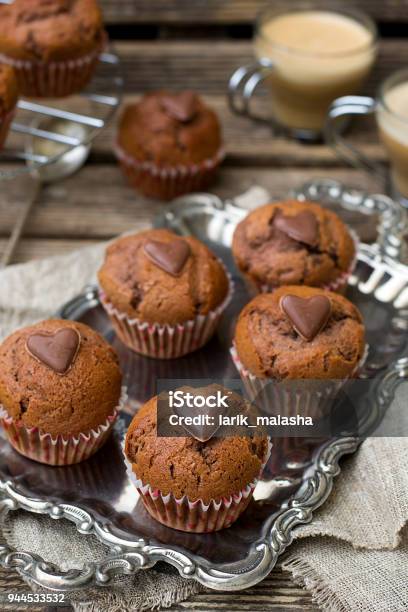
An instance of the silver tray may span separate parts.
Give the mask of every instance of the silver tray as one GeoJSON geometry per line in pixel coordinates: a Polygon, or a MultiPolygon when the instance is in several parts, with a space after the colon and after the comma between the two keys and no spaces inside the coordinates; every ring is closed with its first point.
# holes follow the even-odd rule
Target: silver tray
{"type": "MultiPolygon", "coordinates": [[[[304,440],[294,446],[286,439],[276,440],[274,450],[249,510],[229,529],[211,534],[188,534],[169,529],[152,520],[137,501],[137,493],[128,481],[121,456],[120,445],[124,430],[138,406],[155,393],[155,378],[238,378],[228,352],[234,317],[248,298],[235,269],[228,249],[235,223],[246,214],[232,202],[222,202],[214,196],[201,194],[178,199],[155,223],[159,226],[169,226],[181,233],[193,233],[208,243],[224,261],[236,279],[236,294],[217,337],[195,354],[172,362],[150,360],[130,352],[117,341],[99,304],[95,288],[90,287],[61,309],[60,316],[84,321],[101,331],[118,350],[129,391],[130,401],[117,426],[114,434],[102,452],[82,464],[64,468],[42,466],[20,457],[0,435],[0,514],[22,509],[72,521],[82,535],[94,534],[107,548],[105,559],[85,564],[82,569],[63,571],[35,555],[0,546],[0,564],[6,568],[18,568],[20,572],[44,587],[60,590],[80,589],[92,585],[109,585],[115,576],[149,568],[161,560],[175,567],[186,578],[196,580],[213,589],[236,590],[250,587],[263,579],[292,541],[296,526],[312,521],[314,510],[324,503],[331,491],[341,457],[356,450],[362,438],[354,436],[325,440],[304,440]]],[[[336,183],[314,182],[313,198],[338,207],[346,214],[380,215],[374,225],[380,224],[380,242],[360,245],[356,272],[350,280],[349,297],[359,305],[365,319],[370,349],[364,372],[373,383],[364,401],[367,407],[367,422],[376,425],[389,404],[397,387],[408,374],[408,268],[388,255],[389,244],[397,246],[401,228],[399,216],[385,198],[351,192],[336,183]],[[336,187],[339,197],[332,197],[336,187]],[[383,225],[390,222],[386,233],[383,225]]],[[[310,196],[310,184],[295,194],[301,199],[310,196]]]]}

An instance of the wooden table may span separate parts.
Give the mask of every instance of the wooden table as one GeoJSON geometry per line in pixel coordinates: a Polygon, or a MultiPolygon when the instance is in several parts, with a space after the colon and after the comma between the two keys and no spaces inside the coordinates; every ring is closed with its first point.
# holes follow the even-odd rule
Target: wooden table
{"type": "MultiPolygon", "coordinates": [[[[257,11],[263,2],[254,0],[102,0],[109,32],[117,51],[122,56],[126,82],[126,98],[131,99],[145,91],[162,87],[175,88],[192,88],[200,92],[219,113],[224,128],[227,158],[212,191],[223,197],[234,197],[255,183],[268,188],[273,196],[285,196],[289,190],[314,177],[331,177],[363,189],[381,190],[381,185],[377,185],[361,172],[345,167],[325,145],[305,146],[276,136],[269,126],[256,124],[231,114],[226,103],[225,94],[228,77],[236,67],[251,60],[251,24],[257,11]]],[[[14,263],[62,253],[112,237],[131,228],[138,230],[149,226],[154,215],[164,208],[162,203],[144,200],[128,186],[115,161],[112,151],[112,142],[115,126],[111,125],[95,142],[89,162],[79,174],[61,183],[46,187],[37,203],[15,254],[14,263]]],[[[260,585],[242,593],[228,594],[214,592],[196,596],[174,608],[180,610],[232,610],[317,611],[308,592],[294,585],[289,575],[278,568],[260,585]]],[[[408,57],[408,40],[397,37],[404,32],[401,21],[408,21],[408,0],[360,0],[354,2],[381,22],[381,30],[386,36],[381,40],[377,65],[367,86],[367,92],[374,92],[378,82],[396,68],[406,66],[408,57]]],[[[4,196],[0,203],[0,253],[13,226],[21,204],[12,183],[5,183],[2,188],[4,196]]],[[[372,123],[366,121],[350,131],[350,138],[375,160],[384,161],[384,152],[378,143],[372,123]]],[[[17,577],[0,573],[0,588],[13,584],[23,586],[17,577]]]]}

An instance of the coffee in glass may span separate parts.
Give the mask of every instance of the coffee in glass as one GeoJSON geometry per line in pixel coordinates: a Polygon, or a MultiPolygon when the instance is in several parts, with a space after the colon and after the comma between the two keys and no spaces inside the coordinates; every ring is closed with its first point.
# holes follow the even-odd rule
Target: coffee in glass
{"type": "MultiPolygon", "coordinates": [[[[372,67],[376,53],[377,30],[371,19],[357,11],[340,8],[330,9],[316,3],[307,4],[294,2],[287,8],[279,10],[271,9],[264,11],[258,19],[254,41],[255,54],[258,59],[258,82],[263,79],[269,87],[272,118],[296,136],[314,139],[321,135],[330,103],[337,97],[358,92],[372,67]]],[[[247,81],[246,93],[257,79],[253,70],[247,81]]]]}

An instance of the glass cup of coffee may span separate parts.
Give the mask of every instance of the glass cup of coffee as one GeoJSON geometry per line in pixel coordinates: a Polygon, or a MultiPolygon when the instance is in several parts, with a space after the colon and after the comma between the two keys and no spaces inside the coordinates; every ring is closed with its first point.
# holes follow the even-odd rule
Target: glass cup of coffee
{"type": "Polygon", "coordinates": [[[270,106],[268,120],[283,126],[290,134],[302,140],[321,140],[329,105],[334,99],[347,94],[357,93],[365,80],[375,60],[377,47],[377,30],[373,21],[366,15],[356,10],[341,7],[332,9],[318,3],[290,2],[286,8],[269,8],[262,12],[257,20],[254,39],[254,49],[257,60],[253,65],[238,68],[230,78],[229,87],[229,99],[232,109],[238,113],[265,120],[253,112],[250,102],[257,87],[262,81],[268,86],[270,106]]]}
{"type": "Polygon", "coordinates": [[[366,170],[371,174],[383,179],[386,189],[392,197],[400,202],[403,206],[408,207],[408,69],[402,69],[392,74],[381,84],[376,98],[361,96],[345,96],[334,101],[329,109],[325,133],[327,143],[331,145],[342,158],[355,167],[366,170]],[[372,161],[355,147],[347,142],[341,133],[341,122],[353,115],[375,115],[380,140],[386,149],[390,163],[390,171],[380,164],[372,161]]]}

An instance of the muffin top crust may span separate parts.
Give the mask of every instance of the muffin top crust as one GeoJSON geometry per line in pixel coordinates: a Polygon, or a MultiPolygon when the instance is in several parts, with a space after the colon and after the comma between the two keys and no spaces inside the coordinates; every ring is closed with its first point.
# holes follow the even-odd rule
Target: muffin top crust
{"type": "Polygon", "coordinates": [[[153,397],[136,414],[127,432],[125,446],[125,453],[137,478],[166,495],[172,493],[178,500],[186,494],[191,501],[201,499],[207,504],[212,499],[218,499],[237,493],[257,478],[267,453],[267,438],[262,436],[213,438],[203,443],[192,437],[157,437],[157,397],[153,397]]]}
{"type": "Polygon", "coordinates": [[[188,321],[201,314],[205,315],[222,303],[228,292],[228,279],[223,267],[212,252],[202,243],[192,236],[181,237],[166,229],[155,229],[120,238],[112,243],[107,249],[104,263],[98,273],[99,283],[108,301],[120,311],[125,313],[131,318],[153,323],[174,325],[188,321]]]}
{"type": "Polygon", "coordinates": [[[355,255],[355,247],[353,239],[343,221],[333,212],[314,203],[289,200],[263,206],[252,211],[237,227],[234,234],[232,247],[235,260],[239,269],[253,281],[260,289],[265,286],[269,288],[292,284],[315,286],[326,285],[334,281],[343,273],[348,271],[355,255]]]}
{"type": "Polygon", "coordinates": [[[0,114],[6,113],[12,110],[16,105],[18,98],[18,91],[17,82],[13,68],[3,64],[0,64],[0,114]]]}
{"type": "Polygon", "coordinates": [[[112,347],[96,332],[87,326],[76,322],[56,319],[41,322],[14,332],[0,346],[0,401],[10,417],[28,427],[38,427],[41,431],[54,435],[76,435],[82,432],[86,433],[104,423],[118,405],[121,392],[122,379],[117,356],[112,347]]]}
{"type": "Polygon", "coordinates": [[[339,294],[305,286],[284,286],[269,294],[260,294],[245,306],[238,318],[235,334],[235,345],[240,361],[249,372],[260,378],[283,379],[340,379],[348,377],[353,373],[364,355],[364,327],[360,311],[348,300],[339,294]]]}
{"type": "Polygon", "coordinates": [[[117,142],[120,148],[130,156],[140,161],[166,167],[199,163],[207,159],[214,158],[219,152],[222,146],[221,127],[215,112],[205,104],[197,94],[191,91],[173,92],[163,90],[150,93],[142,97],[140,101],[126,106],[119,122],[117,142]]]}
{"type": "Polygon", "coordinates": [[[105,36],[102,19],[102,15],[96,0],[16,0],[10,5],[0,5],[0,53],[15,59],[43,62],[74,59],[87,55],[102,46],[105,36]]]}

